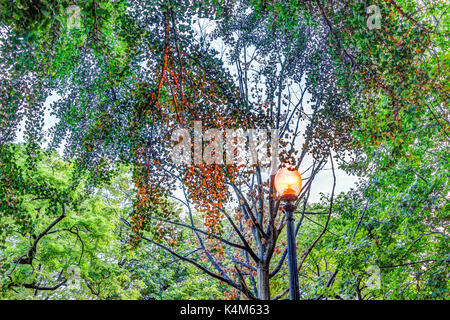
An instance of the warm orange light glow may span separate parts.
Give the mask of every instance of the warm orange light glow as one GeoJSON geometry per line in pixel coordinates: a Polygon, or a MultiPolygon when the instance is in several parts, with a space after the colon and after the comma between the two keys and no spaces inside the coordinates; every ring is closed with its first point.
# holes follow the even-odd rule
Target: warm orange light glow
{"type": "Polygon", "coordinates": [[[274,180],[275,188],[278,194],[282,200],[287,201],[293,201],[297,199],[300,193],[302,185],[302,180],[300,175],[297,170],[290,170],[284,167],[279,169],[276,175],[274,180]]]}

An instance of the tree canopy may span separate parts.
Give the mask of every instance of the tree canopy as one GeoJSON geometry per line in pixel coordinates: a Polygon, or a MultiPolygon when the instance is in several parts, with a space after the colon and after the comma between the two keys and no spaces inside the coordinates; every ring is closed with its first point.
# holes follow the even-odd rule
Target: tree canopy
{"type": "Polygon", "coordinates": [[[449,250],[448,153],[448,41],[447,0],[391,0],[372,5],[360,0],[336,1],[195,0],[187,1],[137,0],[81,0],[75,1],[21,0],[0,2],[0,202],[0,294],[3,298],[70,299],[284,299],[288,290],[285,212],[274,186],[274,170],[283,165],[298,169],[304,180],[295,215],[300,296],[305,299],[447,299],[449,250]],[[184,139],[173,134],[184,131],[190,161],[179,163],[173,159],[174,145],[184,139]],[[340,194],[336,189],[338,171],[358,177],[358,183],[340,194]],[[235,144],[241,137],[247,157],[242,163],[228,160],[240,152],[227,153],[226,146],[235,144]],[[321,199],[312,201],[315,185],[321,188],[321,199]],[[17,142],[18,131],[23,130],[23,142],[17,142]],[[50,117],[56,122],[46,131],[50,117]]]}

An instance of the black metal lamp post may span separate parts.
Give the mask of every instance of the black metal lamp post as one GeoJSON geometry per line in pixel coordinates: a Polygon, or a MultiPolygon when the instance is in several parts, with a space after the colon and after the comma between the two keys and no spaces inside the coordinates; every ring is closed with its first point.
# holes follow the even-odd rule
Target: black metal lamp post
{"type": "Polygon", "coordinates": [[[299,288],[297,264],[296,241],[294,227],[294,212],[296,208],[294,202],[298,197],[301,191],[302,181],[300,174],[295,170],[290,170],[286,168],[280,168],[275,177],[275,188],[282,201],[285,202],[283,207],[286,214],[287,222],[286,226],[287,230],[287,252],[288,258],[289,280],[289,284],[290,300],[299,300],[299,288]]]}

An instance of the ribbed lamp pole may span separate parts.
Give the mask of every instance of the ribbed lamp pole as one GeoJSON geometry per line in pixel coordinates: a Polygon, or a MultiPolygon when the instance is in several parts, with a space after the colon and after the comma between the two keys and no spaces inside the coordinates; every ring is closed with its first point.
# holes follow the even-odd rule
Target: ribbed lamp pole
{"type": "Polygon", "coordinates": [[[287,250],[288,260],[289,280],[289,284],[290,300],[299,300],[299,285],[298,278],[297,261],[296,244],[296,240],[294,226],[294,213],[296,206],[291,202],[287,202],[284,206],[284,210],[286,214],[287,220],[286,229],[287,227],[287,250]]]}

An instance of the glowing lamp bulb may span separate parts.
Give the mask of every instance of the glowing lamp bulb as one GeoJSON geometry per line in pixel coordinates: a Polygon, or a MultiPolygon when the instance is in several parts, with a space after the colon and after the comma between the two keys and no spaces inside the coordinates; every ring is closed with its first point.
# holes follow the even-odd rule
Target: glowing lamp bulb
{"type": "Polygon", "coordinates": [[[275,188],[282,201],[293,201],[297,199],[300,193],[302,185],[302,180],[300,175],[297,170],[291,170],[284,168],[280,168],[275,176],[274,185],[275,183],[275,188]]]}

